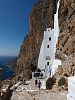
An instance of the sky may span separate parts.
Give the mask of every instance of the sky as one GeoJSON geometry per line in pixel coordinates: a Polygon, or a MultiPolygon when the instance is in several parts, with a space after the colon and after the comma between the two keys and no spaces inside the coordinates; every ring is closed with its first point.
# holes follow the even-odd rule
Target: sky
{"type": "Polygon", "coordinates": [[[20,50],[20,45],[22,44],[24,37],[28,34],[29,30],[29,16],[31,13],[33,5],[36,3],[36,0],[0,0],[0,56],[17,56],[20,50]]]}

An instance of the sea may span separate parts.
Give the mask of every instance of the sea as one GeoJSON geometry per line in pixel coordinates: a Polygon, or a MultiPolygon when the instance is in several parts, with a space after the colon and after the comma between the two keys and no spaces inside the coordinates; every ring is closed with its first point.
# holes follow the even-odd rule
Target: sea
{"type": "Polygon", "coordinates": [[[11,57],[7,56],[0,56],[0,68],[2,68],[2,80],[5,80],[14,76],[15,74],[13,69],[10,68],[12,67],[8,65],[9,63],[13,61],[16,57],[12,57],[11,55],[11,57]]]}

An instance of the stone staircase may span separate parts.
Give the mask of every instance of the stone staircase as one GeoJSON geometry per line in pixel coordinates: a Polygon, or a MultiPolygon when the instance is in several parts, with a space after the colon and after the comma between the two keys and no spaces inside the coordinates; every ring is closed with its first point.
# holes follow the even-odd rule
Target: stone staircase
{"type": "MultiPolygon", "coordinates": [[[[38,86],[35,86],[35,78],[31,79],[31,80],[29,84],[30,88],[29,90],[29,87],[27,92],[27,90],[19,91],[15,91],[12,93],[12,97],[11,100],[67,100],[67,95],[66,97],[67,92],[65,92],[61,93],[63,92],[56,93],[58,92],[53,93],[52,91],[43,90],[41,89],[39,90],[38,86]]],[[[42,82],[47,80],[44,79],[38,79],[38,82],[40,80],[42,82]]],[[[24,87],[24,86],[23,85],[23,87],[24,87]]]]}
{"type": "Polygon", "coordinates": [[[39,90],[37,86],[35,86],[35,79],[34,78],[32,79],[31,80],[30,84],[31,90],[39,90]]]}
{"type": "MultiPolygon", "coordinates": [[[[30,87],[31,85],[31,90],[37,90],[38,91],[39,90],[38,86],[39,85],[35,86],[35,78],[33,78],[32,80],[31,78],[30,87]]],[[[39,81],[40,80],[41,84],[41,86],[42,90],[44,86],[45,88],[44,84],[45,85],[44,83],[47,81],[45,79],[36,79],[39,81]]]]}

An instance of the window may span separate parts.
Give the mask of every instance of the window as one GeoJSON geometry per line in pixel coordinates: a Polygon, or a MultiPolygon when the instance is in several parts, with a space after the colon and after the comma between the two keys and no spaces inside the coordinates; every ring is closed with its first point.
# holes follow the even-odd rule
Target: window
{"type": "Polygon", "coordinates": [[[49,48],[49,45],[47,45],[47,48],[49,48]]]}
{"type": "Polygon", "coordinates": [[[50,56],[48,56],[47,55],[46,60],[50,60],[50,56]]]}
{"type": "Polygon", "coordinates": [[[51,37],[49,37],[49,41],[51,41],[51,37]]]}
{"type": "Polygon", "coordinates": [[[49,65],[49,62],[47,62],[47,65],[49,65]]]}

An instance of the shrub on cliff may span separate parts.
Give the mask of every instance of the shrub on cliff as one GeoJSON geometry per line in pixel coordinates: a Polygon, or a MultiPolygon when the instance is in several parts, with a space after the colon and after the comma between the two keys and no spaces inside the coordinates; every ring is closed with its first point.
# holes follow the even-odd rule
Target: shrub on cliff
{"type": "Polygon", "coordinates": [[[66,84],[66,80],[65,77],[61,77],[61,78],[58,83],[58,86],[62,86],[66,84]]]}
{"type": "Polygon", "coordinates": [[[36,70],[37,72],[41,72],[41,71],[38,67],[36,70]]]}
{"type": "Polygon", "coordinates": [[[56,80],[53,76],[52,79],[50,76],[46,82],[46,89],[49,89],[47,90],[52,89],[53,85],[55,84],[56,80]]]}
{"type": "Polygon", "coordinates": [[[68,12],[68,9],[67,6],[64,10],[63,15],[66,16],[67,16],[68,12]]]}
{"type": "Polygon", "coordinates": [[[36,72],[35,71],[37,68],[38,67],[32,64],[30,64],[30,69],[32,72],[36,72]]]}

